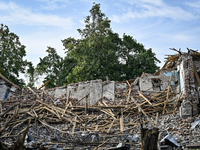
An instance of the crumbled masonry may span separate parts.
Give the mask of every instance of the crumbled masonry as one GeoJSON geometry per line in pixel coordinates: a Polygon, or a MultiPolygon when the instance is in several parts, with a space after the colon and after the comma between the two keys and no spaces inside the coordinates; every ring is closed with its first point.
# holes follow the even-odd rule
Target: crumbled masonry
{"type": "Polygon", "coordinates": [[[30,88],[21,89],[1,75],[0,76],[0,149],[39,149],[37,150],[52,149],[59,150],[66,149],[130,149],[134,150],[141,149],[155,149],[156,143],[160,149],[185,148],[196,148],[200,147],[199,141],[200,139],[199,91],[200,83],[200,53],[189,48],[187,53],[184,53],[179,50],[173,49],[179,53],[176,55],[168,55],[165,64],[162,69],[154,74],[143,73],[141,77],[127,81],[121,82],[95,80],[69,84],[70,85],[49,89],[45,89],[45,85],[42,89],[30,88]]]}

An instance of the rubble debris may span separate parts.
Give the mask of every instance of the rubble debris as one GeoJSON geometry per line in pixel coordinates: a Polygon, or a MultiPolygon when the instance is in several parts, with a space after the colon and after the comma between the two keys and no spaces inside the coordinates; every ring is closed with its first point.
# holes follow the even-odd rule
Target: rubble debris
{"type": "MultiPolygon", "coordinates": [[[[51,148],[51,146],[57,144],[59,148],[64,148],[75,147],[79,149],[84,146],[93,148],[98,147],[99,149],[103,146],[115,147],[123,141],[126,146],[128,142],[129,147],[136,145],[136,147],[141,147],[139,140],[129,142],[128,136],[133,136],[140,133],[140,123],[138,118],[141,110],[143,114],[147,114],[143,118],[144,125],[148,127],[154,125],[154,116],[156,119],[157,111],[161,116],[167,93],[166,91],[160,91],[159,93],[151,94],[145,94],[141,92],[136,92],[132,91],[130,94],[130,99],[128,103],[126,97],[122,100],[118,102],[109,101],[102,97],[99,101],[93,105],[87,105],[87,112],[85,105],[78,100],[70,97],[70,92],[68,93],[68,97],[61,96],[59,99],[50,95],[44,90],[30,89],[23,89],[20,95],[12,96],[6,101],[1,101],[3,111],[0,115],[1,118],[0,137],[4,143],[14,143],[13,139],[17,139],[23,133],[29,119],[31,119],[30,125],[27,136],[32,137],[35,141],[30,144],[25,139],[26,143],[25,146],[34,148],[38,147],[38,143],[43,144],[45,148],[51,148]],[[152,124],[147,125],[150,120],[152,124]],[[122,136],[126,136],[123,139],[122,136]]],[[[173,113],[178,110],[174,111],[173,100],[174,93],[170,90],[169,95],[169,100],[166,106],[166,113],[173,113]]],[[[86,95],[86,100],[88,96],[86,95]]]]}
{"type": "Polygon", "coordinates": [[[191,130],[192,130],[200,123],[200,119],[196,119],[194,123],[192,125],[191,130]]]}
{"type": "Polygon", "coordinates": [[[11,94],[12,96],[13,91],[17,92],[17,90],[20,90],[20,87],[16,85],[12,82],[10,81],[6,78],[0,73],[0,100],[6,100],[11,94]]]}
{"type": "Polygon", "coordinates": [[[166,134],[164,138],[160,141],[161,143],[165,142],[166,145],[170,145],[172,147],[179,147],[180,146],[172,135],[167,131],[166,131],[161,134],[166,134]]]}
{"type": "Polygon", "coordinates": [[[39,89],[25,88],[8,96],[6,101],[3,99],[0,100],[0,145],[5,148],[11,148],[22,136],[25,138],[23,144],[23,149],[75,149],[141,149],[142,145],[149,148],[156,149],[156,142],[151,142],[151,138],[163,142],[169,145],[160,145],[161,149],[172,146],[183,148],[190,147],[198,144],[200,137],[200,129],[198,125],[200,117],[199,113],[199,86],[198,77],[200,73],[200,64],[199,66],[200,53],[188,49],[188,53],[183,53],[179,51],[178,55],[172,55],[168,56],[165,64],[162,69],[153,75],[151,74],[143,73],[141,77],[120,83],[121,82],[95,80],[69,84],[69,85],[52,89],[45,89],[45,85],[39,89]],[[27,133],[25,132],[29,123],[31,119],[27,133]],[[143,124],[144,130],[139,125],[143,124]],[[196,116],[196,121],[193,120],[196,116]],[[157,137],[160,132],[159,138],[157,137]]]}

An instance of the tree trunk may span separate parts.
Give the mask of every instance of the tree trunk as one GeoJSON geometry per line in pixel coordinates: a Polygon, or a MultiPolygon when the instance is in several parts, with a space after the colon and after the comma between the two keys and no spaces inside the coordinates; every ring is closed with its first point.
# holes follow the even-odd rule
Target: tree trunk
{"type": "Polygon", "coordinates": [[[158,131],[159,129],[158,128],[154,128],[150,129],[144,128],[141,126],[141,138],[142,146],[142,150],[158,150],[157,146],[159,131],[158,131]]]}

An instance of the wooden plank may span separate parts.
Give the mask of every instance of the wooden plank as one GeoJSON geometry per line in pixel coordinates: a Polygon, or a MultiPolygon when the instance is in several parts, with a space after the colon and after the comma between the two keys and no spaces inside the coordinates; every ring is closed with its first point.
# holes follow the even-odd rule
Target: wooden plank
{"type": "Polygon", "coordinates": [[[101,144],[94,148],[94,150],[96,150],[103,145],[111,139],[109,139],[107,140],[101,144]]]}
{"type": "Polygon", "coordinates": [[[66,111],[69,106],[69,104],[68,104],[71,92],[70,90],[68,93],[66,104],[66,106],[64,112],[62,114],[62,118],[63,116],[64,115],[66,111]]]}
{"type": "Polygon", "coordinates": [[[40,96],[36,93],[29,87],[27,88],[35,95],[36,95],[37,98],[41,100],[42,100],[40,96]]]}
{"type": "Polygon", "coordinates": [[[123,116],[123,112],[120,117],[120,131],[123,132],[124,131],[124,127],[123,116]]]}
{"type": "Polygon", "coordinates": [[[48,84],[51,80],[49,80],[45,82],[39,89],[39,90],[48,84]]]}
{"type": "Polygon", "coordinates": [[[153,127],[154,125],[154,124],[148,116],[143,110],[133,97],[131,97],[131,98],[135,104],[136,104],[140,111],[144,114],[147,119],[151,124],[153,127]]]}
{"type": "Polygon", "coordinates": [[[129,90],[129,93],[127,99],[127,105],[129,103],[131,91],[131,87],[129,90]]]}
{"type": "MultiPolygon", "coordinates": [[[[109,115],[110,116],[111,116],[115,119],[116,119],[114,115],[108,111],[100,108],[100,112],[101,111],[109,115]]],[[[104,105],[102,104],[99,102],[98,101],[99,105],[104,105]]]]}
{"type": "Polygon", "coordinates": [[[90,94],[88,94],[86,95],[75,103],[75,106],[77,104],[87,96],[90,94]]]}
{"type": "Polygon", "coordinates": [[[129,86],[130,88],[131,86],[128,80],[126,81],[129,86]]]}
{"type": "MultiPolygon", "coordinates": [[[[111,109],[108,109],[109,111],[112,115],[113,116],[115,116],[111,109]]],[[[104,101],[103,103],[107,108],[108,106],[104,101]]]]}
{"type": "Polygon", "coordinates": [[[85,108],[85,114],[87,114],[88,104],[88,95],[86,95],[86,99],[85,108]]]}
{"type": "Polygon", "coordinates": [[[142,93],[138,91],[139,95],[143,98],[151,105],[153,104],[142,94],[142,93]]]}
{"type": "Polygon", "coordinates": [[[72,135],[74,136],[75,127],[76,127],[77,116],[75,116],[75,121],[73,122],[74,124],[72,130],[72,135]]]}
{"type": "Polygon", "coordinates": [[[157,126],[159,113],[157,112],[156,116],[155,125],[156,126],[157,126]]]}
{"type": "Polygon", "coordinates": [[[113,128],[113,123],[114,123],[116,119],[114,119],[111,123],[107,132],[108,133],[110,133],[112,126],[113,128]]]}
{"type": "Polygon", "coordinates": [[[125,93],[123,96],[127,96],[126,95],[129,91],[130,88],[131,90],[131,88],[134,83],[133,81],[132,83],[127,91],[125,93]]]}

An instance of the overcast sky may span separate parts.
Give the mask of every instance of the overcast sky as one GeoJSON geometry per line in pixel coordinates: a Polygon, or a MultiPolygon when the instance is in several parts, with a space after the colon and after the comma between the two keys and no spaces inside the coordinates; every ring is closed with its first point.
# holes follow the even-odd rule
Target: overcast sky
{"type": "Polygon", "coordinates": [[[181,49],[185,52],[187,47],[191,49],[198,50],[200,46],[200,0],[91,0],[16,0],[0,0],[0,22],[9,27],[10,31],[18,35],[22,44],[26,46],[27,57],[25,57],[36,65],[39,61],[39,57],[45,57],[47,46],[55,47],[60,55],[64,56],[63,46],[62,45],[61,40],[69,37],[80,38],[80,37],[77,31],[78,28],[84,28],[84,20],[87,15],[89,15],[89,10],[92,8],[93,2],[100,3],[102,12],[111,20],[111,28],[122,37],[123,33],[133,36],[138,42],[144,44],[146,49],[151,48],[155,52],[157,57],[162,63],[158,66],[162,66],[164,62],[164,58],[166,54],[175,54],[175,52],[168,49],[171,48],[181,49]]]}

